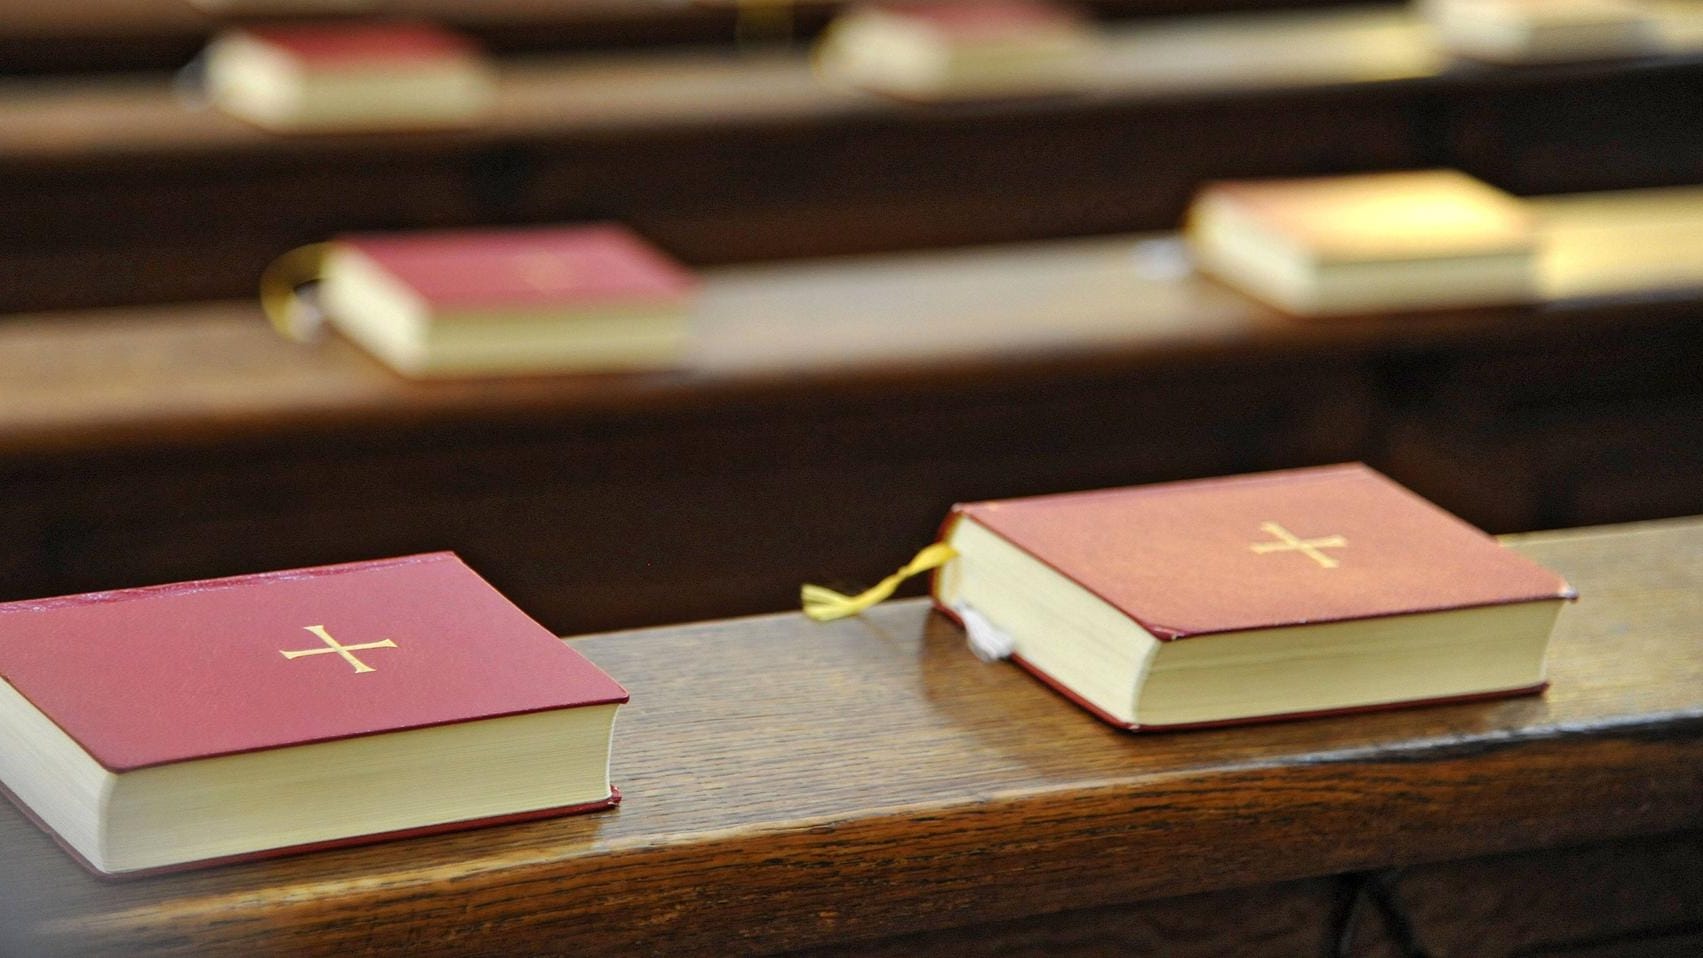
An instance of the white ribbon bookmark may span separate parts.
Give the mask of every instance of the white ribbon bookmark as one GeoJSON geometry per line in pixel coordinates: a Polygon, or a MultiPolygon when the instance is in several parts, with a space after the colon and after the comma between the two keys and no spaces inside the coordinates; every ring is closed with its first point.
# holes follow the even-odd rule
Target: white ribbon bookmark
{"type": "Polygon", "coordinates": [[[1008,658],[1015,651],[1015,643],[1011,636],[993,624],[982,614],[962,603],[955,603],[952,608],[964,624],[969,648],[976,657],[986,663],[1008,658]]]}

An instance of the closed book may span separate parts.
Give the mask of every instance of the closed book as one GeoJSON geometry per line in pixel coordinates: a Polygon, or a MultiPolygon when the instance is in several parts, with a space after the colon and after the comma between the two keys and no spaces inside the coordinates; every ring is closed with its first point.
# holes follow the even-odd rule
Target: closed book
{"type": "Polygon", "coordinates": [[[1537,691],[1545,686],[1544,653],[1558,610],[1574,594],[1562,579],[1363,465],[1352,464],[1226,478],[959,505],[948,518],[942,537],[958,554],[935,575],[934,596],[942,610],[1010,642],[1013,658],[1095,714],[1121,727],[1148,729],[1210,725],[1537,691]]]}
{"type": "Polygon", "coordinates": [[[0,781],[14,801],[89,868],[106,875],[127,875],[608,807],[619,799],[607,776],[613,719],[627,695],[620,685],[530,618],[450,553],[433,554],[0,605],[0,781]]]}
{"type": "Polygon", "coordinates": [[[1635,56],[1654,52],[1660,45],[1660,32],[1650,4],[1636,0],[1422,0],[1417,6],[1442,46],[1451,53],[1463,57],[1501,63],[1548,63],[1635,56]]]}
{"type": "Polygon", "coordinates": [[[1426,170],[1316,178],[1219,182],[1205,186],[1191,205],[1183,233],[1198,266],[1226,283],[1295,315],[1322,316],[1522,303],[1537,299],[1537,245],[1534,218],[1518,199],[1455,170],[1426,170]]]}
{"type": "Polygon", "coordinates": [[[615,223],[584,226],[351,235],[335,239],[323,270],[319,297],[330,322],[399,372],[417,377],[621,370],[672,365],[679,361],[688,341],[687,311],[698,283],[689,271],[628,229],[615,223]]]}
{"type": "Polygon", "coordinates": [[[471,125],[490,112],[495,96],[495,76],[481,49],[471,39],[436,25],[412,22],[336,21],[280,24],[232,29],[215,38],[204,58],[209,101],[223,110],[259,126],[282,132],[345,132],[441,128],[471,125]]]}
{"type": "Polygon", "coordinates": [[[934,2],[891,2],[856,5],[834,20],[815,50],[818,72],[831,81],[905,99],[926,100],[1060,94],[1080,90],[1092,82],[1099,53],[1098,38],[1090,21],[1073,7],[1039,0],[938,0],[934,2]]]}

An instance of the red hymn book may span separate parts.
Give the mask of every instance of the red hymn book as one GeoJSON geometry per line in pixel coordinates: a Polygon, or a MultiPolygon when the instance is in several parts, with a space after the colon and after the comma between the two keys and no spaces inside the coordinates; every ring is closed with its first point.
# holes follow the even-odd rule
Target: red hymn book
{"type": "Polygon", "coordinates": [[[1131,729],[1209,725],[1452,699],[1537,692],[1544,687],[1544,650],[1559,608],[1575,595],[1562,579],[1384,477],[1358,464],[957,506],[948,519],[942,537],[959,554],[936,574],[934,595],[941,608],[1012,653],[1015,660],[1105,720],[1131,729]]]}
{"type": "Polygon", "coordinates": [[[607,777],[610,736],[616,707],[628,698],[621,686],[508,601],[451,553],[435,554],[0,605],[0,779],[19,806],[97,873],[128,874],[608,807],[619,800],[607,777]]]}
{"type": "Polygon", "coordinates": [[[353,234],[337,237],[339,247],[361,255],[415,292],[434,309],[523,307],[554,304],[568,298],[580,306],[645,303],[672,304],[695,289],[696,280],[691,273],[621,224],[605,223],[574,226],[452,231],[405,234],[353,234]]]}
{"type": "Polygon", "coordinates": [[[480,121],[494,106],[497,83],[494,72],[477,43],[452,31],[427,23],[342,20],[319,23],[299,22],[227,30],[214,40],[205,55],[207,92],[213,103],[230,114],[276,132],[306,133],[392,131],[464,126],[480,121]]]}
{"type": "Polygon", "coordinates": [[[330,322],[405,375],[428,377],[653,368],[677,363],[688,342],[687,311],[699,281],[686,268],[620,223],[340,236],[332,243],[319,292],[330,322]]]}

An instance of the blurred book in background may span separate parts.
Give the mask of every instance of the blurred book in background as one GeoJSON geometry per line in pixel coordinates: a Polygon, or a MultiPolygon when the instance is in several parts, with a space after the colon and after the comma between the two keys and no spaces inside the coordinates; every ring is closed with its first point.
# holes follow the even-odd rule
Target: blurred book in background
{"type": "Polygon", "coordinates": [[[1639,0],[1421,0],[1417,8],[1434,29],[1440,44],[1451,53],[1464,57],[1502,63],[1557,62],[1633,56],[1653,52],[1660,40],[1652,10],[1639,0]]]}
{"type": "Polygon", "coordinates": [[[418,377],[619,370],[676,364],[687,345],[687,308],[697,283],[686,269],[622,225],[602,224],[588,226],[344,236],[329,245],[318,295],[328,321],[399,372],[418,377]]]}
{"type": "Polygon", "coordinates": [[[1312,316],[1519,303],[1537,299],[1537,241],[1533,219],[1520,200],[1455,170],[1432,170],[1316,178],[1218,182],[1204,187],[1190,208],[1184,232],[1197,266],[1234,287],[1293,314],[1312,316]]]}
{"type": "Polygon", "coordinates": [[[214,40],[205,57],[208,98],[222,110],[268,129],[291,132],[414,129],[469,125],[478,121],[492,106],[495,83],[490,66],[476,43],[451,31],[424,23],[349,21],[260,26],[227,31],[214,40]]]}
{"type": "Polygon", "coordinates": [[[826,79],[900,98],[924,100],[1058,94],[1079,90],[1089,82],[1098,52],[1098,38],[1092,22],[1074,8],[1030,0],[990,0],[986,2],[897,2],[855,6],[833,22],[816,49],[818,70],[826,79]]]}

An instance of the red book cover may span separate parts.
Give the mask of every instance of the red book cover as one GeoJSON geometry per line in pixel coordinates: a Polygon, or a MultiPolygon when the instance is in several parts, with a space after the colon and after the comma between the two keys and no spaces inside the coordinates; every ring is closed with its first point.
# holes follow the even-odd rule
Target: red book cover
{"type": "MultiPolygon", "coordinates": [[[[1576,596],[1564,580],[1365,466],[1353,464],[1233,477],[959,505],[950,513],[941,537],[950,541],[965,521],[980,525],[1130,619],[1159,647],[1207,636],[1272,637],[1308,626],[1532,603],[1552,604],[1576,596]]],[[[1021,645],[1012,659],[1103,720],[1127,729],[1181,728],[1244,723],[1536,692],[1542,690],[1541,662],[1500,672],[1497,678],[1382,686],[1355,677],[1316,698],[1270,699],[1261,707],[1192,710],[1195,718],[1113,715],[1117,686],[1099,685],[1095,700],[1026,656],[1021,645]]],[[[1337,646],[1332,659],[1299,659],[1288,674],[1278,658],[1272,677],[1328,669],[1331,661],[1354,662],[1351,646],[1337,646]]],[[[934,596],[943,613],[959,618],[942,597],[943,577],[937,572],[934,596]]],[[[1373,645],[1371,654],[1416,654],[1398,647],[1373,645]]],[[[1132,693],[1152,676],[1144,664],[1133,678],[1132,693]]],[[[1081,665],[1053,656],[1083,682],[1081,665]]],[[[1530,632],[1508,638],[1530,650],[1530,632]]],[[[1501,636],[1468,632],[1475,641],[1499,641],[1501,636]]],[[[1429,668],[1421,652],[1406,668],[1429,668]]],[[[1253,682],[1258,670],[1241,672],[1237,681],[1253,682]]],[[[1060,646],[1040,646],[1044,656],[1060,646]]]]}
{"type": "Polygon", "coordinates": [[[585,226],[341,236],[336,242],[363,255],[410,288],[436,309],[495,308],[569,304],[586,306],[680,302],[697,286],[690,271],[618,223],[585,226]]]}
{"type": "Polygon", "coordinates": [[[0,605],[0,675],[107,769],[117,772],[181,761],[500,716],[627,700],[622,687],[506,599],[451,553],[432,554],[0,605]]]}
{"type": "Polygon", "coordinates": [[[988,527],[1130,617],[1162,642],[1220,633],[1574,596],[1563,579],[1365,466],[1352,464],[1243,476],[959,505],[947,522],[968,518],[988,527]]]}
{"type": "Polygon", "coordinates": [[[123,877],[610,807],[620,796],[599,773],[607,764],[607,709],[628,700],[622,686],[530,618],[449,552],[0,605],[0,691],[33,707],[38,717],[8,704],[0,735],[18,735],[0,761],[13,777],[0,789],[74,856],[98,873],[123,877]],[[302,782],[312,780],[366,806],[361,818],[316,817],[303,829],[302,782]],[[216,771],[230,763],[309,746],[319,747],[296,765],[245,764],[240,769],[284,769],[276,779],[216,771]],[[113,795],[139,793],[123,783],[163,781],[183,783],[147,799],[112,812],[113,795]],[[432,751],[409,731],[455,726],[462,746],[432,751]],[[482,774],[446,780],[446,769],[498,769],[480,756],[512,765],[496,791],[482,774]],[[207,812],[166,813],[184,803],[216,801],[207,812]],[[588,717],[571,739],[562,737],[568,715],[588,717]],[[76,797],[92,788],[101,796],[89,813],[76,797]],[[397,757],[393,766],[364,764],[385,753],[397,757]],[[109,860],[109,837],[130,849],[109,860]],[[62,769],[44,780],[37,769],[62,769]],[[138,806],[157,810],[138,819],[138,806]]]}
{"type": "Polygon", "coordinates": [[[253,39],[273,47],[310,68],[336,69],[353,67],[415,65],[438,61],[482,58],[482,51],[473,40],[432,24],[411,22],[333,22],[328,23],[283,24],[245,28],[244,32],[253,39]]]}

